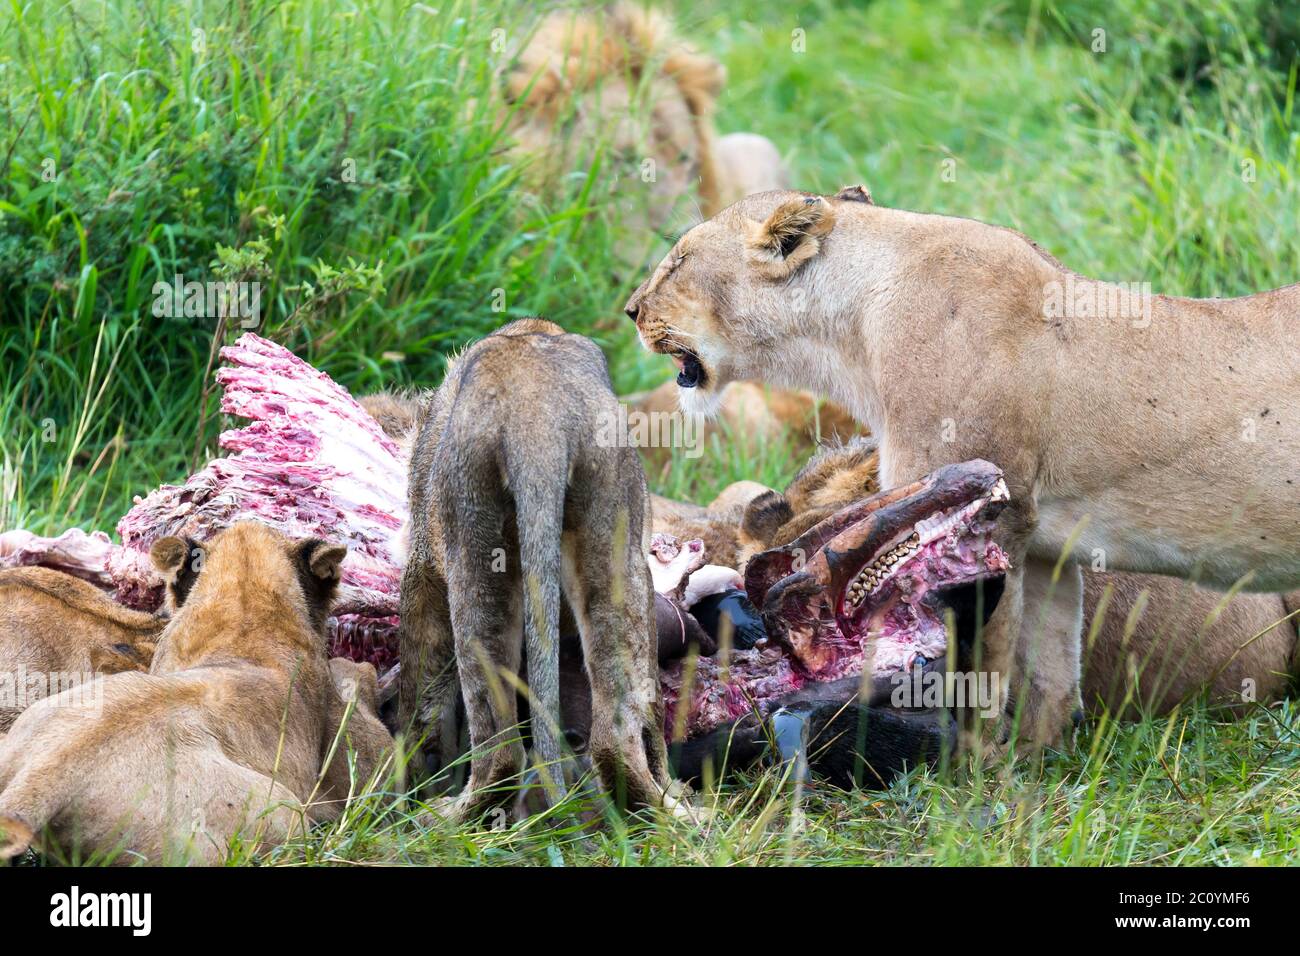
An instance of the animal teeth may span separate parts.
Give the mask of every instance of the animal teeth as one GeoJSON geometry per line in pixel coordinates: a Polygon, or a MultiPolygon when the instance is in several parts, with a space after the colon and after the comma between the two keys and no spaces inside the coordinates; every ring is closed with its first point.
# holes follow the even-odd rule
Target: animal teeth
{"type": "MultiPolygon", "coordinates": [[[[862,570],[851,582],[847,590],[848,603],[851,608],[855,608],[862,603],[868,593],[875,591],[898,566],[917,552],[921,542],[921,532],[913,532],[909,537],[883,554],[874,562],[862,570]]],[[[916,526],[921,529],[921,522],[916,526]]]]}

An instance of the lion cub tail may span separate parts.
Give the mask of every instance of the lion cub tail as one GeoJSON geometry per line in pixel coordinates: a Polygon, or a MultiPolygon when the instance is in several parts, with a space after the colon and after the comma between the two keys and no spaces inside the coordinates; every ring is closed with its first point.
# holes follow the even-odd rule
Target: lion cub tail
{"type": "Polygon", "coordinates": [[[19,855],[28,849],[36,838],[32,829],[16,817],[0,814],[0,860],[7,860],[19,855]]]}
{"type": "Polygon", "coordinates": [[[529,693],[532,698],[532,728],[534,756],[544,769],[543,786],[553,803],[560,795],[558,780],[561,774],[559,664],[559,623],[561,592],[563,522],[569,464],[567,459],[530,456],[527,448],[507,447],[507,466],[516,499],[522,578],[525,644],[529,693]]]}

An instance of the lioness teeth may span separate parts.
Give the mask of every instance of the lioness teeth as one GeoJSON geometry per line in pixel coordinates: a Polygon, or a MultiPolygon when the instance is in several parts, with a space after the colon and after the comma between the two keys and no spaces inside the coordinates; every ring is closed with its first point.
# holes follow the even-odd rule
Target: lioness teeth
{"type": "Polygon", "coordinates": [[[857,576],[850,582],[847,592],[849,609],[854,609],[860,605],[868,594],[877,590],[894,571],[919,551],[921,546],[920,534],[914,532],[904,541],[884,552],[873,562],[861,570],[857,576]]]}

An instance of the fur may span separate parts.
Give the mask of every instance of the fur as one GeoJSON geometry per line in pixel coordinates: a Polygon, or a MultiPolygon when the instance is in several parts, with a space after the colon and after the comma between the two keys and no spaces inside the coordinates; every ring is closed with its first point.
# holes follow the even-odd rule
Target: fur
{"type": "Polygon", "coordinates": [[[650,576],[644,553],[647,498],[644,474],[635,449],[600,440],[601,430],[617,419],[617,408],[600,348],[543,319],[517,320],[467,350],[453,363],[425,413],[412,455],[410,478],[411,548],[402,583],[400,718],[438,770],[457,749],[444,730],[461,688],[472,746],[470,778],[451,814],[468,818],[509,797],[501,788],[523,770],[524,748],[517,726],[516,684],[525,652],[534,757],[553,803],[567,758],[561,751],[559,625],[563,602],[575,617],[593,700],[587,752],[605,790],[633,807],[660,805],[667,782],[650,576]]]}
{"type": "MultiPolygon", "coordinates": [[[[237,834],[257,847],[281,842],[303,827],[330,738],[329,716],[336,695],[327,660],[323,621],[336,587],[344,548],[319,541],[292,542],[263,525],[241,521],[201,545],[201,573],[162,634],[150,673],[122,673],[100,678],[100,699],[87,701],[69,690],[25,710],[0,744],[0,830],[6,831],[0,857],[11,857],[30,845],[118,862],[220,862],[237,834]]],[[[162,539],[152,551],[162,575],[172,578],[191,548],[179,539],[162,539]]]]}
{"type": "Polygon", "coordinates": [[[1300,459],[1299,339],[1300,285],[1233,299],[1190,299],[1159,295],[1138,302],[1124,289],[1076,275],[1017,232],[971,220],[909,212],[854,200],[779,191],[748,197],[685,234],[625,306],[650,350],[695,357],[701,370],[698,389],[714,394],[732,380],[747,379],[818,392],[848,408],[878,439],[882,483],[899,485],[944,464],[983,457],[1003,468],[1013,500],[998,521],[997,538],[1012,562],[1002,599],[984,635],[983,669],[1003,674],[1012,693],[998,739],[1020,728],[1038,745],[1057,741],[1078,708],[1083,587],[1078,564],[1101,556],[1108,569],[1191,577],[1220,590],[1243,580],[1253,590],[1278,591],[1300,586],[1300,507],[1294,463],[1300,459]],[[1071,290],[1071,310],[1060,308],[1061,289],[1071,290]]]}

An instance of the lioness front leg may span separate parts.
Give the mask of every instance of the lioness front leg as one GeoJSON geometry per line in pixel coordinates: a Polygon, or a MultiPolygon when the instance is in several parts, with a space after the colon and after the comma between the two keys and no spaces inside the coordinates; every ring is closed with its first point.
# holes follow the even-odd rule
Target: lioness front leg
{"type": "Polygon", "coordinates": [[[1024,564],[1022,624],[1015,650],[1016,669],[1005,719],[1012,730],[1035,746],[1049,746],[1055,744],[1076,713],[1081,713],[1080,668],[1083,592],[1081,571],[1077,564],[1066,562],[1056,576],[1056,562],[1029,559],[1024,564]]]}

